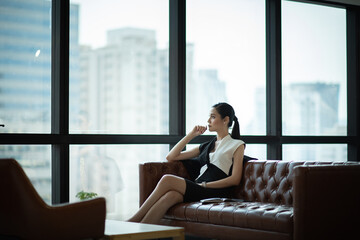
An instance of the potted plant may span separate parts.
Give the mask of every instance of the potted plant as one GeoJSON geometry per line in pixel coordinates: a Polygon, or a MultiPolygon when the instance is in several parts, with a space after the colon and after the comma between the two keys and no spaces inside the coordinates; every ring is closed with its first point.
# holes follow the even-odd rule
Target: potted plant
{"type": "Polygon", "coordinates": [[[91,192],[87,192],[81,191],[77,193],[76,196],[78,199],[82,200],[86,200],[94,198],[98,196],[97,193],[91,192]]]}

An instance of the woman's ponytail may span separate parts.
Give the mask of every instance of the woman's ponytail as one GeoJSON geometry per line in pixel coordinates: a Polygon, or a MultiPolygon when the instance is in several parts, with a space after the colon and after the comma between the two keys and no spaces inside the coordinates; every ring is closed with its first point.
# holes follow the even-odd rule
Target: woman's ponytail
{"type": "Polygon", "coordinates": [[[231,134],[231,137],[234,139],[240,139],[240,128],[238,120],[238,119],[234,114],[234,118],[233,120],[234,122],[231,134]]]}

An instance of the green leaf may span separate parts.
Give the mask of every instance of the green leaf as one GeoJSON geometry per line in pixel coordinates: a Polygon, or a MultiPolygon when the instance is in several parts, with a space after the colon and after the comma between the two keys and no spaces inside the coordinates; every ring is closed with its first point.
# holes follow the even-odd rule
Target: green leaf
{"type": "Polygon", "coordinates": [[[81,191],[77,193],[76,196],[77,198],[81,200],[85,200],[93,198],[98,196],[97,193],[91,192],[87,192],[81,191]]]}

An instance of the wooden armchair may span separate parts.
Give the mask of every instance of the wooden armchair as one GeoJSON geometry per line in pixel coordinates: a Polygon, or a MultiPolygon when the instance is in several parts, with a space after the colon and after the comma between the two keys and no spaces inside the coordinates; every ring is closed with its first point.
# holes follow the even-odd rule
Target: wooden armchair
{"type": "Polygon", "coordinates": [[[67,239],[94,239],[103,237],[104,233],[106,210],[105,198],[96,198],[91,200],[68,204],[53,206],[46,204],[38,194],[18,162],[13,159],[0,159],[0,190],[1,194],[0,201],[0,239],[6,238],[11,239],[50,239],[54,240],[67,239]]]}

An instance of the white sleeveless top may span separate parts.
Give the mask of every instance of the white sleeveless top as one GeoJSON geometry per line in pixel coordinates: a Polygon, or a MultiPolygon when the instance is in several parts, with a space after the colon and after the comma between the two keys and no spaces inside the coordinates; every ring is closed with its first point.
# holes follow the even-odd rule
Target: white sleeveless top
{"type": "MultiPolygon", "coordinates": [[[[210,153],[209,152],[209,157],[210,163],[216,166],[220,169],[227,175],[229,175],[229,170],[233,163],[233,156],[238,147],[245,143],[241,140],[231,138],[231,137],[232,136],[228,135],[227,136],[222,139],[223,140],[217,141],[215,143],[215,151],[210,153]]],[[[205,172],[207,168],[207,164],[206,164],[200,169],[200,173],[198,178],[205,172]]]]}

